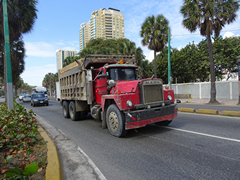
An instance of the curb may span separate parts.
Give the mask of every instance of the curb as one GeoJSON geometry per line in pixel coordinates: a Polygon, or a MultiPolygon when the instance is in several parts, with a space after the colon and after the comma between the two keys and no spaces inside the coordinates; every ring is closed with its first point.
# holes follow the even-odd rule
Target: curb
{"type": "Polygon", "coordinates": [[[216,110],[202,109],[198,109],[197,111],[193,108],[178,108],[178,111],[181,112],[194,113],[203,114],[214,115],[229,116],[236,117],[240,117],[240,111],[225,111],[225,110],[220,113],[216,110]]]}
{"type": "Polygon", "coordinates": [[[196,112],[194,108],[178,108],[178,111],[183,112],[195,113],[196,112]]]}
{"type": "Polygon", "coordinates": [[[46,170],[46,176],[45,174],[46,180],[63,180],[63,172],[60,163],[57,150],[54,143],[53,142],[49,137],[42,127],[39,124],[38,129],[38,130],[41,135],[46,142],[47,140],[47,150],[48,148],[47,156],[48,164],[46,170]]]}
{"type": "Polygon", "coordinates": [[[219,114],[217,110],[201,109],[199,109],[198,108],[197,113],[204,114],[210,114],[215,115],[219,114]]]}
{"type": "Polygon", "coordinates": [[[228,116],[233,116],[240,117],[240,112],[238,111],[223,111],[222,110],[221,115],[228,116]]]}

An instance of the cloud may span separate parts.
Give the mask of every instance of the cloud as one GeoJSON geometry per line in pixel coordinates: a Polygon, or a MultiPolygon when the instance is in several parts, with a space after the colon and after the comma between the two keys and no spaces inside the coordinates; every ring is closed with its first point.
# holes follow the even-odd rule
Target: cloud
{"type": "Polygon", "coordinates": [[[57,42],[51,42],[53,43],[45,42],[25,42],[26,55],[28,56],[41,57],[56,57],[56,50],[60,49],[71,50],[75,50],[79,51],[79,48],[78,41],[68,41],[66,42],[61,41],[57,42]]]}
{"type": "Polygon", "coordinates": [[[56,73],[57,70],[56,65],[57,64],[49,64],[42,66],[26,67],[25,71],[20,75],[22,79],[23,79],[25,83],[27,83],[32,86],[42,86],[42,81],[46,74],[51,73],[56,73]]]}
{"type": "MultiPolygon", "coordinates": [[[[154,59],[154,51],[152,49],[148,54],[148,56],[146,55],[147,58],[146,59],[150,61],[148,62],[152,62],[154,59]]],[[[156,55],[160,54],[160,52],[157,52],[156,55]]]]}
{"type": "Polygon", "coordinates": [[[28,56],[46,57],[55,57],[55,50],[56,52],[55,46],[49,43],[43,42],[25,42],[26,54],[28,56]]]}
{"type": "Polygon", "coordinates": [[[223,35],[223,39],[231,37],[235,37],[240,35],[239,34],[235,35],[234,33],[227,31],[229,32],[227,32],[223,35]]]}

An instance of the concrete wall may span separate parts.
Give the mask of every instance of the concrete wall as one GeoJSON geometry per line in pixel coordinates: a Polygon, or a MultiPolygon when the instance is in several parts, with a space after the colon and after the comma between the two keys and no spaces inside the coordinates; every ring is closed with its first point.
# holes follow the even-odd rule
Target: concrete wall
{"type": "MultiPolygon", "coordinates": [[[[210,99],[210,95],[211,83],[209,82],[203,82],[199,83],[185,83],[185,86],[183,83],[177,84],[172,84],[172,89],[173,89],[175,94],[188,94],[186,93],[191,94],[192,99],[193,98],[206,99],[204,98],[210,99]],[[185,87],[186,84],[186,89],[185,87]]],[[[219,99],[239,99],[239,84],[238,80],[234,80],[232,81],[221,81],[215,82],[216,84],[216,90],[217,94],[216,98],[219,99]]]]}

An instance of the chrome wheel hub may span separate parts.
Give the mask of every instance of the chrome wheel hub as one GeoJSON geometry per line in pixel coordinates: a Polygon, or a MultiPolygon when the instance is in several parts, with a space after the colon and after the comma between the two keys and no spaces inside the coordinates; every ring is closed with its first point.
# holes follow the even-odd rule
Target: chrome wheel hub
{"type": "Polygon", "coordinates": [[[118,129],[118,124],[119,126],[118,121],[118,117],[116,113],[115,112],[111,112],[109,115],[109,124],[112,130],[114,130],[114,131],[118,129]]]}

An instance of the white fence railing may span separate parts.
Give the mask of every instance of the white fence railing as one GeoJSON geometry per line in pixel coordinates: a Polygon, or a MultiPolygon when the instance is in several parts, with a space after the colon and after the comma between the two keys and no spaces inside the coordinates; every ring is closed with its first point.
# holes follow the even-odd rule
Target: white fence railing
{"type": "MultiPolygon", "coordinates": [[[[187,92],[190,93],[192,98],[205,99],[205,98],[210,99],[210,95],[211,83],[209,82],[202,82],[198,83],[185,83],[186,87],[185,88],[184,83],[176,84],[172,84],[172,89],[173,89],[175,94],[187,94],[187,92]]],[[[239,99],[239,84],[238,80],[233,80],[231,81],[219,81],[215,82],[216,88],[216,98],[219,99],[239,99]]]]}

